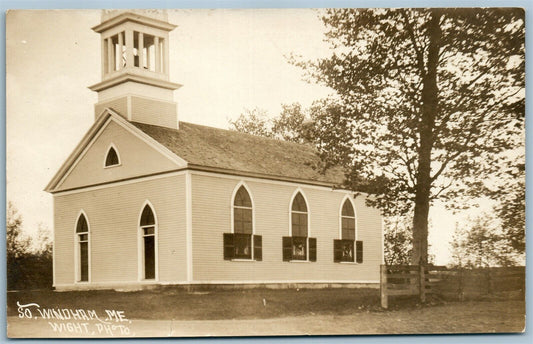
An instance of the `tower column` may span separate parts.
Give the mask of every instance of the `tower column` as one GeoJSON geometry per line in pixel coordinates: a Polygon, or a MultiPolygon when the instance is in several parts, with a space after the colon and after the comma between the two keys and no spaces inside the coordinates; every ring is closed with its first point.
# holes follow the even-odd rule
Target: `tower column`
{"type": "Polygon", "coordinates": [[[123,64],[122,60],[123,56],[123,36],[121,31],[118,35],[118,52],[117,56],[118,62],[117,60],[118,66],[118,68],[116,69],[120,70],[123,68],[123,64]]]}
{"type": "Polygon", "coordinates": [[[142,70],[144,67],[144,36],[142,32],[139,32],[138,35],[138,50],[139,62],[139,66],[142,70]]]}
{"type": "Polygon", "coordinates": [[[160,61],[161,55],[159,41],[159,37],[157,36],[154,37],[155,63],[155,71],[159,73],[160,71],[161,73],[161,65],[160,61]]]}
{"type": "Polygon", "coordinates": [[[114,71],[115,67],[114,55],[112,39],[110,36],[108,39],[107,37],[107,45],[108,49],[107,50],[108,54],[107,59],[108,63],[107,64],[107,73],[110,73],[114,71]]]}
{"type": "Polygon", "coordinates": [[[126,55],[126,68],[129,68],[134,67],[134,59],[133,55],[134,43],[134,39],[133,32],[130,28],[125,31],[126,55]]]}

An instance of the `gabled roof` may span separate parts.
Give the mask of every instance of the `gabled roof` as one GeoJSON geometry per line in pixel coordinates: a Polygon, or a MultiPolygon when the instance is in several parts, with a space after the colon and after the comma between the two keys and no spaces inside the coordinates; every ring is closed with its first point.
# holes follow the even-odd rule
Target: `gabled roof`
{"type": "Polygon", "coordinates": [[[330,168],[321,173],[322,162],[312,145],[294,143],[227,130],[183,122],[179,122],[179,129],[175,129],[134,122],[131,123],[165,147],[186,161],[189,168],[202,167],[221,172],[231,172],[235,174],[253,174],[274,179],[282,179],[338,186],[342,184],[344,177],[342,169],[338,167],[330,168]]]}

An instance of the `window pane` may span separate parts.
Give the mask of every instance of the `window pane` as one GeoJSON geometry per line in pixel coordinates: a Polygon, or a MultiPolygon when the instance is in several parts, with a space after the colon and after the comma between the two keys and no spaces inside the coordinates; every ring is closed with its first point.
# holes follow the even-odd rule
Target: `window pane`
{"type": "Polygon", "coordinates": [[[152,210],[149,205],[148,206],[147,204],[143,210],[141,217],[141,221],[140,225],[143,226],[150,225],[154,225],[155,223],[155,219],[152,210]]]}
{"type": "Polygon", "coordinates": [[[298,193],[295,197],[293,201],[292,208],[293,211],[296,211],[307,212],[307,207],[305,201],[301,193],[298,193]]]}
{"type": "Polygon", "coordinates": [[[307,242],[306,238],[302,237],[294,237],[293,235],[292,246],[292,259],[295,260],[306,260],[307,258],[306,251],[307,253],[307,242]]]}
{"type": "Polygon", "coordinates": [[[307,237],[307,214],[303,214],[293,213],[292,216],[292,235],[294,236],[307,237]]]}
{"type": "Polygon", "coordinates": [[[111,147],[108,152],[105,165],[106,166],[118,165],[119,163],[118,156],[114,148],[112,147],[111,147]]]}
{"type": "Polygon", "coordinates": [[[344,218],[343,216],[342,221],[342,239],[355,240],[355,219],[351,218],[344,218]]]}
{"type": "Polygon", "coordinates": [[[145,279],[155,279],[155,236],[148,236],[144,238],[144,265],[145,279]]]}
{"type": "Polygon", "coordinates": [[[350,240],[343,240],[341,245],[342,247],[342,253],[341,260],[344,261],[353,262],[354,260],[354,242],[350,240]]]}
{"type": "Polygon", "coordinates": [[[144,230],[144,235],[154,235],[155,231],[155,228],[153,227],[150,227],[142,229],[144,230]]]}
{"type": "Polygon", "coordinates": [[[79,233],[88,232],[88,225],[85,217],[83,214],[79,217],[76,229],[76,232],[79,233]]]}
{"type": "Polygon", "coordinates": [[[253,231],[252,226],[252,210],[250,209],[234,208],[234,233],[241,233],[252,234],[253,231]]]}
{"type": "Polygon", "coordinates": [[[344,203],[342,210],[342,216],[349,216],[353,217],[355,216],[353,207],[351,202],[347,199],[344,203]]]}
{"type": "Polygon", "coordinates": [[[241,186],[237,192],[236,197],[235,195],[234,206],[250,207],[251,209],[252,205],[251,200],[249,195],[247,191],[244,186],[241,186]]]}
{"type": "Polygon", "coordinates": [[[79,237],[79,241],[83,242],[84,241],[88,241],[88,234],[80,234],[79,237]]]}
{"type": "Polygon", "coordinates": [[[253,237],[249,234],[235,234],[234,239],[235,254],[235,258],[242,258],[247,259],[251,258],[251,237],[253,237]]]}
{"type": "Polygon", "coordinates": [[[84,242],[79,244],[80,252],[80,281],[88,281],[88,242],[84,242]]]}

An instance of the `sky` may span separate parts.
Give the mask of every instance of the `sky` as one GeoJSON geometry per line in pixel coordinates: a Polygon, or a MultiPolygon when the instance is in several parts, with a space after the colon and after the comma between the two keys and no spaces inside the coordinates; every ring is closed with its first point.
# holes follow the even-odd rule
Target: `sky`
{"type": "MultiPolygon", "coordinates": [[[[40,223],[49,228],[53,228],[52,211],[52,196],[42,191],[94,121],[94,105],[97,95],[86,87],[101,81],[99,35],[90,29],[100,22],[100,10],[47,10],[43,11],[10,11],[6,17],[6,102],[7,108],[6,131],[6,177],[7,201],[12,201],[23,217],[25,232],[34,235],[40,223]]],[[[281,104],[298,102],[305,106],[334,92],[326,87],[308,83],[304,80],[302,70],[290,64],[287,58],[291,53],[313,59],[329,55],[328,46],[323,40],[324,28],[316,10],[307,9],[253,10],[168,10],[169,21],[179,26],[170,34],[170,80],[184,86],[175,92],[179,120],[228,129],[230,119],[235,119],[246,109],[260,108],[272,115],[280,114],[281,104]]],[[[448,245],[457,221],[462,220],[438,206],[432,209],[429,242],[437,264],[446,264],[449,260],[448,245]]]]}

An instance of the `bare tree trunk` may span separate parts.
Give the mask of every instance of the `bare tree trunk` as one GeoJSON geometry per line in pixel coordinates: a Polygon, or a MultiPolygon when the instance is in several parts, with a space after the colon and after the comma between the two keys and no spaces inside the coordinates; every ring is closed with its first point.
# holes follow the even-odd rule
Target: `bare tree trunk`
{"type": "Polygon", "coordinates": [[[433,132],[435,125],[435,120],[438,109],[437,65],[438,65],[441,36],[440,19],[442,13],[438,10],[432,10],[430,20],[428,24],[428,31],[430,40],[428,48],[428,54],[425,74],[423,74],[423,86],[421,98],[422,102],[422,116],[418,127],[420,142],[418,157],[418,164],[414,214],[413,223],[413,245],[412,264],[417,264],[426,265],[428,260],[428,220],[431,186],[432,182],[431,177],[431,156],[434,140],[433,132]]]}

